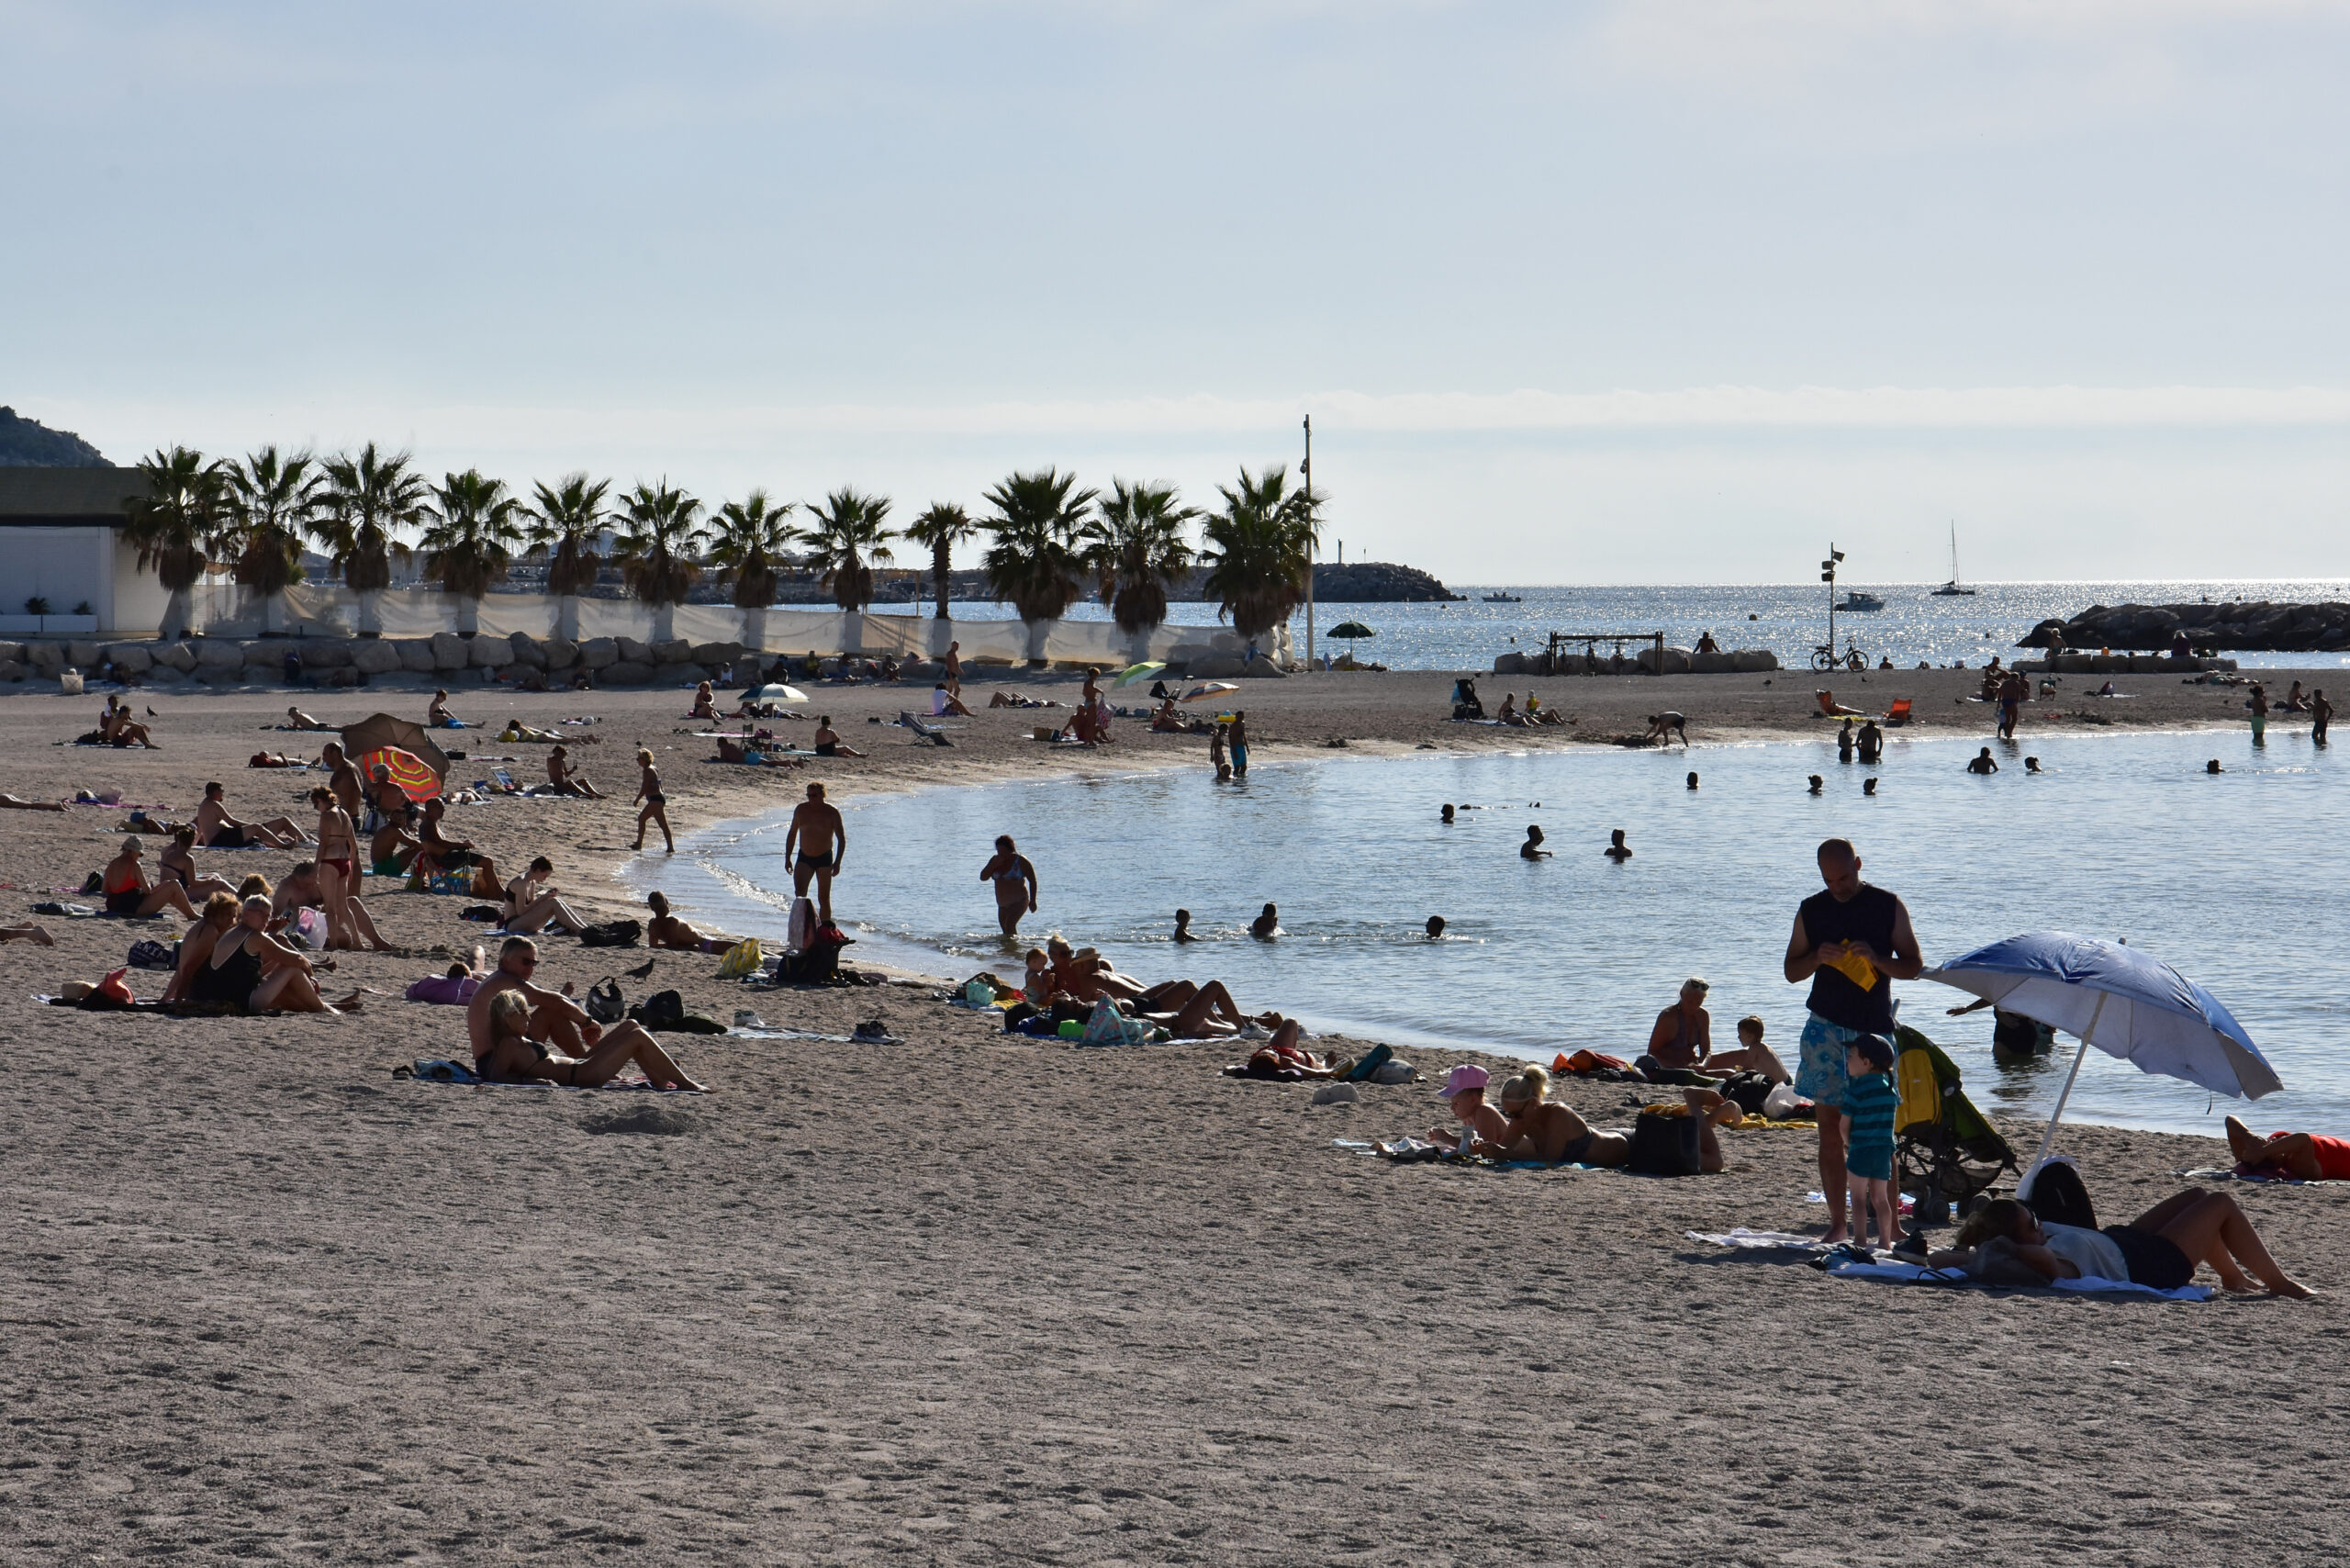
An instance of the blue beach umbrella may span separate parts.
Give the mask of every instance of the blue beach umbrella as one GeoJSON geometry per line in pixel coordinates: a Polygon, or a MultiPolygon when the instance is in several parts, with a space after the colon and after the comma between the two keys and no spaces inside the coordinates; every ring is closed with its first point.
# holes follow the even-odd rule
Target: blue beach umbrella
{"type": "Polygon", "coordinates": [[[2039,931],[1998,941],[1922,972],[1922,976],[1985,998],[2000,1008],[2035,1019],[2082,1040],[2038,1154],[2019,1189],[2024,1193],[2049,1151],[2075,1081],[2090,1045],[2152,1074],[2177,1078],[2232,1097],[2256,1099],[2282,1088],[2281,1081],[2244,1029],[2211,993],[2168,965],[2123,945],[2056,931],[2039,931]]]}

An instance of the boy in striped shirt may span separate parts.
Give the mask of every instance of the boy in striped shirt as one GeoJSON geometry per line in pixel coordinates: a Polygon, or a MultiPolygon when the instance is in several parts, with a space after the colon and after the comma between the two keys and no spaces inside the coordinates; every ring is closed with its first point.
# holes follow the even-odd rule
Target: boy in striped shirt
{"type": "Polygon", "coordinates": [[[1869,1210],[1874,1205],[1883,1245],[1890,1249],[1900,1242],[1897,1204],[1892,1183],[1898,1095],[1889,1074],[1895,1058],[1892,1044],[1879,1035],[1862,1034],[1849,1045],[1846,1066],[1850,1080],[1841,1098],[1847,1134],[1846,1170],[1852,1208],[1852,1239],[1865,1245],[1869,1210]]]}

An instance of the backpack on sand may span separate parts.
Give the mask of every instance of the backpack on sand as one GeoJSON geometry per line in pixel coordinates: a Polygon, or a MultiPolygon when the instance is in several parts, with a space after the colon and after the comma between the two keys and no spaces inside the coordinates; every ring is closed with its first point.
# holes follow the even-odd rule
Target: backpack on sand
{"type": "Polygon", "coordinates": [[[1636,1117],[1626,1167],[1635,1173],[1677,1177],[1699,1174],[1701,1167],[1699,1127],[1695,1119],[1688,1115],[1665,1115],[1650,1109],[1636,1117]]]}

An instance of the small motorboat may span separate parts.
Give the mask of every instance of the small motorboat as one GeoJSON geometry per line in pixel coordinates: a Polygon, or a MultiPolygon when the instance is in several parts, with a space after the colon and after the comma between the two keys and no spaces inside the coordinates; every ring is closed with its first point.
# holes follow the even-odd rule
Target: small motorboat
{"type": "Polygon", "coordinates": [[[1505,591],[1498,591],[1483,596],[1483,602],[1494,603],[1516,603],[1523,602],[1523,597],[1510,594],[1505,591]]]}
{"type": "Polygon", "coordinates": [[[1885,607],[1885,599],[1863,590],[1852,589],[1848,591],[1843,599],[1838,601],[1835,608],[1841,612],[1860,612],[1882,610],[1885,607]]]}

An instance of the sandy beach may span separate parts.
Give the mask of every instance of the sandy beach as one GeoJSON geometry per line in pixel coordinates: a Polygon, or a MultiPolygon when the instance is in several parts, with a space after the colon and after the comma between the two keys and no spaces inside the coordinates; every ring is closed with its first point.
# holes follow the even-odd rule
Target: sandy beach
{"type": "MultiPolygon", "coordinates": [[[[1225,1080],[1228,1047],[1090,1051],[1004,1035],[916,975],[878,988],[744,992],[705,955],[664,954],[630,997],[668,985],[721,1019],[747,1005],[778,1029],[835,1036],[877,1015],[904,1042],[666,1036],[711,1095],[431,1085],[392,1076],[411,1058],[464,1055],[463,1015],[398,999],[445,958],[342,954],[336,981],[380,988],[358,1017],[180,1020],[39,1007],[28,996],[116,967],[149,925],[43,917],[58,946],[0,946],[26,1089],[0,1109],[10,1169],[0,1561],[526,1561],[1248,1562],[1981,1562],[2330,1560],[2349,1526],[2328,1436],[2345,1402],[2350,1187],[2231,1187],[2281,1261],[2324,1297],[2171,1303],[1879,1285],[1687,1241],[1686,1230],[1820,1228],[1808,1132],[1730,1132],[1725,1173],[1684,1180],[1394,1167],[1333,1144],[1429,1129],[1443,1114],[1429,1084],[1366,1088],[1353,1105],[1312,1106],[1314,1087],[1225,1080]]],[[[928,706],[926,690],[817,689],[845,739],[875,755],[777,772],[705,764],[680,691],[454,695],[469,719],[599,717],[576,759],[613,801],[500,801],[452,812],[453,827],[513,868],[545,852],[566,892],[619,913],[636,744],[655,749],[680,834],[789,804],[810,778],[847,791],[1202,762],[1205,741],[1121,725],[1117,745],[1086,754],[1026,738],[1063,711],[979,711],[944,750],[867,720],[928,706]]],[[[1814,690],[1872,711],[1909,696],[1919,733],[1990,736],[1974,671],[1479,681],[1489,707],[1530,687],[1579,722],[1539,732],[1449,723],[1447,676],[1418,672],[1252,682],[1240,693],[1260,756],[1609,744],[1675,708],[1702,744],[1822,734],[1814,690]]],[[[158,752],[56,745],[91,725],[97,696],[0,695],[0,790],[39,800],[101,787],[185,816],[214,778],[241,817],[289,814],[317,776],[247,769],[247,755],[323,738],[269,731],[288,694],[151,692],[158,752]]],[[[2065,1134],[2107,1223],[2123,1221],[2226,1156],[2213,1140],[2085,1126],[2065,1134]]],[[[0,877],[10,921],[105,862],[125,812],[0,813],[0,877]]],[[[2131,701],[2096,702],[2087,677],[2025,711],[2023,729],[2242,724],[2241,689],[2117,676],[2131,701]]],[[[459,900],[392,892],[368,902],[394,944],[471,949],[459,900]]],[[[429,689],[304,693],[320,719],[421,714],[429,689]]],[[[499,744],[470,731],[453,777],[543,777],[544,748],[499,744]]],[[[579,986],[646,959],[553,939],[541,980],[579,986]]],[[[1669,1091],[1569,1081],[1560,1095],[1602,1126],[1669,1091]]],[[[294,852],[198,852],[202,869],[282,877],[294,852]]],[[[1066,701],[1073,676],[1006,683],[1066,701]]],[[[1424,1074],[1472,1057],[1413,1055],[1424,1074]]]]}

